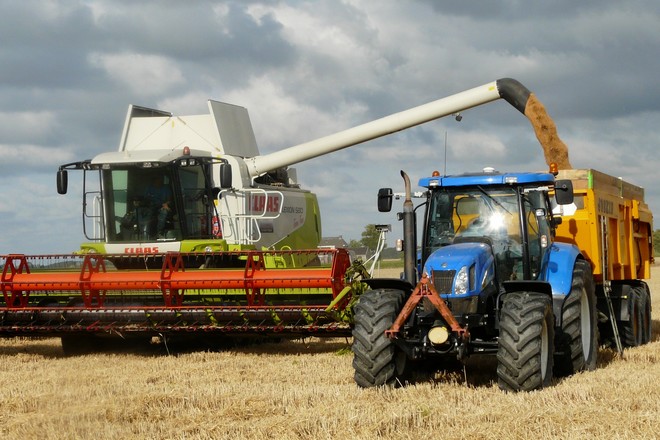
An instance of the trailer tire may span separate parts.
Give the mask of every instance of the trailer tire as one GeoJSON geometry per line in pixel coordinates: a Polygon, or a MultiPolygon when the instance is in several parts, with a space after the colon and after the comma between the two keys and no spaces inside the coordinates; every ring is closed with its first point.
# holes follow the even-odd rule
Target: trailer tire
{"type": "Polygon", "coordinates": [[[505,295],[500,314],[500,332],[498,342],[497,365],[498,384],[501,390],[514,392],[536,390],[550,385],[553,375],[554,320],[550,296],[535,292],[513,292],[505,295]]]}
{"type": "Polygon", "coordinates": [[[642,307],[644,307],[643,300],[638,289],[634,287],[630,286],[629,290],[627,303],[629,320],[623,321],[616,321],[619,328],[622,345],[625,347],[636,347],[642,345],[643,341],[643,336],[644,330],[643,325],[644,319],[643,317],[644,313],[642,307]]]}
{"type": "Polygon", "coordinates": [[[637,286],[633,289],[637,297],[638,305],[640,316],[640,344],[642,345],[650,342],[652,337],[651,302],[649,292],[644,282],[642,285],[637,286]]]}
{"type": "Polygon", "coordinates": [[[641,307],[643,316],[642,323],[642,345],[650,342],[652,338],[652,310],[650,294],[646,286],[638,288],[640,292],[640,296],[642,299],[642,307],[641,307]]]}
{"type": "Polygon", "coordinates": [[[598,327],[597,302],[595,294],[595,287],[589,263],[583,260],[577,260],[574,267],[571,291],[563,304],[561,326],[556,334],[555,347],[555,376],[566,376],[583,370],[591,371],[596,368],[598,353],[598,327]]]}
{"type": "Polygon", "coordinates": [[[408,360],[406,354],[401,350],[384,334],[391,327],[403,305],[405,298],[405,293],[399,290],[387,289],[369,290],[361,295],[355,308],[352,350],[354,354],[353,364],[354,370],[354,379],[357,385],[364,388],[401,385],[406,381],[408,374],[408,360]]]}

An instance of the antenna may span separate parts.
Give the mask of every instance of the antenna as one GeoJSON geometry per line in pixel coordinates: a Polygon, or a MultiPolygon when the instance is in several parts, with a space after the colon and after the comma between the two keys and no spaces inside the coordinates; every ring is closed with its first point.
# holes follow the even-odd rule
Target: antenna
{"type": "Polygon", "coordinates": [[[443,176],[446,176],[447,156],[447,139],[448,135],[446,130],[445,129],[445,133],[444,152],[444,163],[443,176]]]}

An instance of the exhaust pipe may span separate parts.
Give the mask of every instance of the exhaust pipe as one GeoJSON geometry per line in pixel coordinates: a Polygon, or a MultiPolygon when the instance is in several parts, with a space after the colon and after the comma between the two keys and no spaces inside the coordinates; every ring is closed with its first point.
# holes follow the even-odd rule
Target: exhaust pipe
{"type": "Polygon", "coordinates": [[[403,219],[404,239],[403,247],[404,253],[404,275],[407,281],[413,285],[417,285],[417,279],[416,262],[417,258],[416,253],[416,232],[414,206],[411,196],[411,183],[408,175],[402,170],[400,175],[403,177],[405,186],[405,199],[403,204],[402,221],[403,219]]]}

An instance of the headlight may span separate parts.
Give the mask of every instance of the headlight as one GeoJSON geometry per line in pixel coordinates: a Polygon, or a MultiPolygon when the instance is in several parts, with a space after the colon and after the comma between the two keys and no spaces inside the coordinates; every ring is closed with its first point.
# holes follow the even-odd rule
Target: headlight
{"type": "Polygon", "coordinates": [[[455,294],[460,295],[467,293],[469,285],[468,269],[464,265],[459,271],[457,275],[455,280],[454,291],[455,294]]]}

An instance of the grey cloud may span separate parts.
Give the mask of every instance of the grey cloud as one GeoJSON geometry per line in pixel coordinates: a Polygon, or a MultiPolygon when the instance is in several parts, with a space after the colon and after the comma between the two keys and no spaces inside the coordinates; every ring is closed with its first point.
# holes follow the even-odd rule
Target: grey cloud
{"type": "Polygon", "coordinates": [[[161,55],[178,60],[192,72],[199,69],[211,77],[227,81],[233,86],[248,77],[262,73],[266,69],[285,65],[292,62],[295,56],[295,49],[281,36],[282,26],[267,14],[258,21],[246,12],[246,3],[229,1],[226,14],[215,14],[211,2],[177,2],[168,8],[163,8],[161,2],[143,3],[133,3],[103,14],[99,19],[99,29],[106,37],[105,52],[140,51],[161,55]]]}
{"type": "Polygon", "coordinates": [[[579,2],[568,0],[559,0],[550,2],[544,1],[506,0],[495,2],[467,2],[439,0],[417,0],[418,2],[428,4],[435,12],[454,16],[478,18],[485,20],[506,22],[510,20],[536,18],[540,21],[569,17],[586,14],[596,13],[600,11],[615,8],[645,10],[652,9],[658,10],[657,2],[650,0],[637,0],[622,2],[615,0],[587,0],[579,2]]]}

